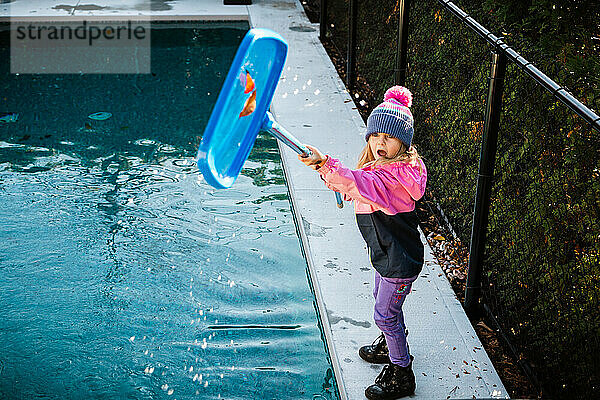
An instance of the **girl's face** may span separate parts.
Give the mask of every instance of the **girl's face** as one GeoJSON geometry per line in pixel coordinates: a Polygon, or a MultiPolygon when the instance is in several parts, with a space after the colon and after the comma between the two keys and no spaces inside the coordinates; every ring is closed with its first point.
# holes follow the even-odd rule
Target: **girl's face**
{"type": "Polygon", "coordinates": [[[373,133],[369,136],[368,143],[371,151],[376,160],[383,158],[393,158],[397,156],[403,143],[400,140],[394,137],[384,133],[373,133]]]}

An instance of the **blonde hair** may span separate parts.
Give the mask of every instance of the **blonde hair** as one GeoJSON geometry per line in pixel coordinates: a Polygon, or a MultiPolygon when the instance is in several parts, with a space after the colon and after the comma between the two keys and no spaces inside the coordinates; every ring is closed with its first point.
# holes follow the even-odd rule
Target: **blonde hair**
{"type": "Polygon", "coordinates": [[[366,166],[384,165],[399,162],[410,164],[416,163],[419,167],[420,174],[422,174],[422,167],[420,162],[421,158],[419,155],[415,146],[411,146],[407,150],[407,146],[401,141],[399,152],[394,156],[396,157],[388,158],[383,157],[378,159],[375,159],[368,142],[360,154],[357,166],[358,169],[362,168],[366,166]]]}

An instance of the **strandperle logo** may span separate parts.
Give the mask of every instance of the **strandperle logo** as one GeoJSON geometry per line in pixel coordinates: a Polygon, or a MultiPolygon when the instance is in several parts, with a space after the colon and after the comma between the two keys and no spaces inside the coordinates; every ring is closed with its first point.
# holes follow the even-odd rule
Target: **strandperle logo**
{"type": "Polygon", "coordinates": [[[94,41],[97,41],[102,38],[108,40],[145,40],[147,33],[146,27],[142,26],[132,26],[132,22],[128,21],[125,25],[110,26],[101,26],[83,21],[81,25],[75,27],[62,25],[63,26],[52,26],[27,24],[27,26],[16,26],[16,40],[81,40],[87,41],[88,45],[92,46],[94,41]]]}
{"type": "Polygon", "coordinates": [[[58,74],[95,74],[126,73],[141,74],[150,73],[150,17],[136,16],[136,19],[115,21],[80,19],[46,22],[35,22],[11,21],[11,73],[58,74]]]}

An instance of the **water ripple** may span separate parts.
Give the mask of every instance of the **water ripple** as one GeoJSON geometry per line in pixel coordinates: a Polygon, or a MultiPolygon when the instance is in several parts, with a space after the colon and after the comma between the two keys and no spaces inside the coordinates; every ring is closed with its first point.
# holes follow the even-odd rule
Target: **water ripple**
{"type": "Polygon", "coordinates": [[[175,45],[153,49],[153,73],[146,76],[13,76],[3,69],[0,91],[7,94],[6,106],[21,113],[20,123],[0,126],[0,340],[0,398],[14,396],[5,392],[18,380],[24,398],[161,398],[309,398],[320,391],[330,367],[319,330],[305,263],[295,231],[275,140],[261,133],[241,175],[231,189],[217,190],[208,185],[196,168],[197,135],[206,125],[208,116],[198,112],[197,103],[209,110],[223,81],[222,65],[229,65],[244,31],[224,45],[213,46],[227,29],[177,31],[175,45]],[[88,114],[102,110],[114,115],[105,121],[89,121],[88,114]],[[184,79],[190,91],[167,85],[171,78],[184,79]],[[168,59],[188,60],[184,70],[168,67],[168,59]],[[27,92],[45,96],[42,103],[31,102],[27,92]]]}

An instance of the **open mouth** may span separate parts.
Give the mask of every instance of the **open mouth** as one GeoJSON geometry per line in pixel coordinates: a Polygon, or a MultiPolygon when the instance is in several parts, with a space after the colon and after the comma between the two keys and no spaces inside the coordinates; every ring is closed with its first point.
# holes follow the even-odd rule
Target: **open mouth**
{"type": "Polygon", "coordinates": [[[377,150],[377,155],[381,157],[385,157],[387,156],[387,152],[384,150],[377,150]]]}

